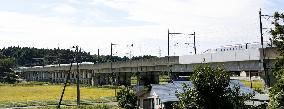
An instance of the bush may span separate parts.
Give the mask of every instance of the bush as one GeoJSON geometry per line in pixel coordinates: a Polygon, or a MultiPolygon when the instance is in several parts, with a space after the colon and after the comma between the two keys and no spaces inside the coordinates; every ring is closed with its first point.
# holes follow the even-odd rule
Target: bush
{"type": "Polygon", "coordinates": [[[184,85],[184,93],[178,94],[179,100],[174,106],[174,108],[179,109],[235,109],[235,108],[239,109],[246,108],[245,103],[243,103],[251,97],[250,95],[241,95],[240,92],[240,87],[236,85],[232,88],[229,87],[230,78],[230,74],[223,69],[219,68],[214,69],[208,66],[204,67],[200,66],[195,69],[193,74],[190,78],[194,86],[193,88],[187,87],[189,86],[184,85]]]}
{"type": "Polygon", "coordinates": [[[284,23],[283,25],[284,19],[284,14],[276,12],[274,15],[274,21],[271,23],[274,24],[274,27],[270,32],[273,37],[273,44],[276,45],[280,55],[280,57],[277,62],[276,62],[274,70],[273,68],[273,73],[277,80],[273,87],[269,90],[270,101],[269,104],[269,108],[274,109],[283,109],[284,107],[284,57],[284,40],[283,42],[284,36],[284,23]]]}
{"type": "Polygon", "coordinates": [[[124,89],[120,90],[117,94],[117,98],[119,107],[121,107],[127,109],[135,109],[137,106],[137,97],[134,92],[128,89],[124,89]]]}

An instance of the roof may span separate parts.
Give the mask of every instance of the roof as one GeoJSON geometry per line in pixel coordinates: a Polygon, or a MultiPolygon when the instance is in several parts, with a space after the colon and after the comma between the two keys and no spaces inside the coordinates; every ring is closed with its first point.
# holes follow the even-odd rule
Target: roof
{"type": "Polygon", "coordinates": [[[230,82],[229,87],[232,88],[236,85],[240,85],[240,93],[243,94],[257,94],[259,93],[250,88],[245,86],[245,85],[238,80],[230,80],[230,82]]]}
{"type": "MultiPolygon", "coordinates": [[[[166,102],[170,102],[179,101],[179,100],[176,95],[179,93],[183,93],[184,92],[183,88],[183,84],[187,85],[190,89],[191,87],[192,89],[193,85],[191,81],[173,81],[172,83],[164,84],[166,85],[155,84],[151,84],[151,89],[150,93],[152,94],[154,93],[160,98],[161,102],[165,103],[166,102]]],[[[233,88],[235,85],[239,84],[240,86],[240,90],[241,94],[246,94],[253,93],[258,94],[257,92],[250,88],[245,86],[245,85],[238,80],[231,80],[230,83],[229,87],[233,88]]],[[[137,86],[133,89],[137,92],[137,94],[142,91],[143,91],[143,86],[137,86]]]]}
{"type": "Polygon", "coordinates": [[[191,81],[174,81],[171,83],[169,83],[165,85],[152,84],[151,86],[152,86],[151,92],[155,92],[159,97],[162,103],[163,102],[178,101],[178,99],[176,95],[176,94],[185,92],[183,90],[183,84],[185,84],[190,87],[194,86],[193,85],[191,81]]]}

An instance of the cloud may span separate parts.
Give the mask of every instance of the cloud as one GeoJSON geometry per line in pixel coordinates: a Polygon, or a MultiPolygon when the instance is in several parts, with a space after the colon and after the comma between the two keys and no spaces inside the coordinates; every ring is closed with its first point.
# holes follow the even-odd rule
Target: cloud
{"type": "Polygon", "coordinates": [[[52,10],[57,13],[64,15],[69,15],[67,16],[72,15],[73,15],[77,13],[77,9],[69,5],[65,4],[56,4],[58,5],[54,6],[52,10]]]}
{"type": "MultiPolygon", "coordinates": [[[[259,7],[266,7],[267,0],[176,0],[123,0],[66,0],[63,2],[48,4],[48,8],[44,8],[47,13],[53,13],[48,15],[36,14],[29,14],[18,12],[0,11],[0,36],[2,40],[0,40],[0,47],[13,45],[28,46],[33,46],[41,48],[56,48],[59,46],[62,48],[69,48],[74,45],[79,45],[85,50],[95,53],[99,47],[102,54],[109,54],[111,42],[119,44],[113,49],[121,56],[126,54],[131,49],[134,55],[150,54],[155,55],[159,55],[159,47],[162,51],[162,55],[167,55],[167,29],[169,28],[171,32],[191,33],[196,32],[197,47],[198,53],[202,52],[207,49],[229,44],[251,42],[259,41],[258,14],[259,7]],[[130,44],[134,44],[133,48],[126,47],[130,44]]],[[[171,36],[170,44],[171,48],[171,54],[183,55],[193,51],[192,45],[185,45],[184,42],[192,42],[192,37],[184,35],[171,36]],[[175,43],[180,45],[174,46],[175,43]]]]}
{"type": "Polygon", "coordinates": [[[99,27],[81,26],[70,24],[62,19],[58,18],[49,18],[37,16],[23,14],[12,12],[6,12],[0,11],[1,18],[0,19],[0,30],[1,38],[0,45],[1,47],[14,46],[20,45],[21,46],[25,46],[43,48],[55,48],[59,47],[67,49],[74,45],[79,45],[85,50],[90,52],[95,53],[98,48],[100,48],[102,54],[109,54],[109,44],[112,42],[117,43],[121,50],[116,52],[120,55],[125,55],[126,52],[125,49],[129,49],[125,45],[135,43],[135,46],[141,45],[141,49],[146,49],[150,46],[145,46],[142,44],[148,44],[140,41],[138,41],[144,38],[149,38],[148,33],[143,31],[149,31],[154,33],[153,30],[157,31],[160,29],[153,27],[99,27]],[[137,41],[142,43],[136,43],[137,41]]]}
{"type": "MultiPolygon", "coordinates": [[[[127,11],[129,14],[128,19],[132,19],[144,21],[153,22],[157,24],[163,29],[170,28],[171,31],[178,32],[191,33],[196,30],[197,34],[197,39],[199,43],[201,49],[200,51],[210,47],[219,46],[221,44],[232,43],[246,43],[243,41],[257,41],[258,29],[258,15],[257,15],[259,8],[264,6],[264,0],[213,0],[197,0],[171,1],[157,0],[153,1],[137,0],[134,2],[130,0],[126,0],[122,1],[118,0],[109,0],[104,2],[105,4],[116,9],[127,11]]],[[[165,36],[156,36],[162,38],[165,36]]]]}

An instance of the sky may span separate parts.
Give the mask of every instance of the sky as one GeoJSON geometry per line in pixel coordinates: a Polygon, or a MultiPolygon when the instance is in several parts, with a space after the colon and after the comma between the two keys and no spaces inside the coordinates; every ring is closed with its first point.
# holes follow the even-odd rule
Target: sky
{"type": "MultiPolygon", "coordinates": [[[[193,54],[193,36],[188,34],[196,33],[196,41],[197,53],[201,53],[210,48],[216,48],[224,45],[241,44],[249,42],[260,42],[258,10],[262,9],[263,14],[273,15],[274,11],[284,12],[284,0],[0,0],[0,48],[14,46],[44,48],[55,48],[70,49],[75,45],[79,46],[85,51],[90,52],[95,55],[100,48],[100,54],[106,55],[110,54],[110,47],[111,43],[118,44],[113,46],[113,51],[114,55],[123,56],[135,56],[148,55],[163,56],[167,55],[167,31],[173,32],[184,33],[179,35],[170,35],[170,55],[186,55],[193,54]]],[[[264,27],[271,27],[271,19],[263,18],[264,27]]],[[[264,38],[266,41],[270,37],[265,30],[264,38]]]]}

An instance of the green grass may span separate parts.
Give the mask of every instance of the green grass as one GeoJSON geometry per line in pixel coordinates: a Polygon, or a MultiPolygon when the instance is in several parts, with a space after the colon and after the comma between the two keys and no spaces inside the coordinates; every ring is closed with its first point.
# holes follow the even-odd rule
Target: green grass
{"type": "Polygon", "coordinates": [[[138,81],[137,80],[137,76],[131,76],[131,83],[132,85],[136,85],[138,81]]]}
{"type": "MultiPolygon", "coordinates": [[[[160,75],[159,78],[159,83],[162,84],[166,84],[172,79],[167,75],[160,75]]],[[[137,80],[137,76],[132,76],[131,79],[131,83],[132,85],[136,85],[138,81],[137,80]]]]}
{"type": "Polygon", "coordinates": [[[159,78],[159,83],[162,84],[166,84],[172,79],[167,75],[160,75],[159,78]]]}
{"type": "MultiPolygon", "coordinates": [[[[79,109],[120,109],[116,106],[112,106],[104,104],[99,104],[101,105],[82,105],[79,107],[79,109]]],[[[62,109],[78,109],[78,108],[77,106],[61,106],[62,109]]],[[[50,106],[46,107],[40,107],[36,109],[59,109],[55,106],[50,106]]]]}
{"type": "MultiPolygon", "coordinates": [[[[47,83],[42,84],[40,83],[28,83],[24,84],[12,84],[14,85],[8,84],[1,84],[0,87],[0,108],[3,107],[17,107],[36,106],[57,105],[60,98],[63,87],[63,85],[51,85],[47,83]]],[[[110,102],[103,99],[101,98],[103,97],[107,97],[111,99],[114,98],[114,89],[112,88],[108,88],[86,87],[81,87],[81,96],[82,104],[86,104],[87,105],[97,103],[101,103],[110,102]]],[[[66,86],[65,94],[64,95],[62,104],[76,104],[76,85],[66,86]]]]}
{"type": "MultiPolygon", "coordinates": [[[[264,87],[264,85],[262,81],[258,80],[254,80],[253,82],[252,80],[252,88],[255,90],[262,90],[264,87]]],[[[251,87],[251,82],[246,80],[239,80],[243,83],[244,83],[245,86],[250,87],[251,87]]]]}

